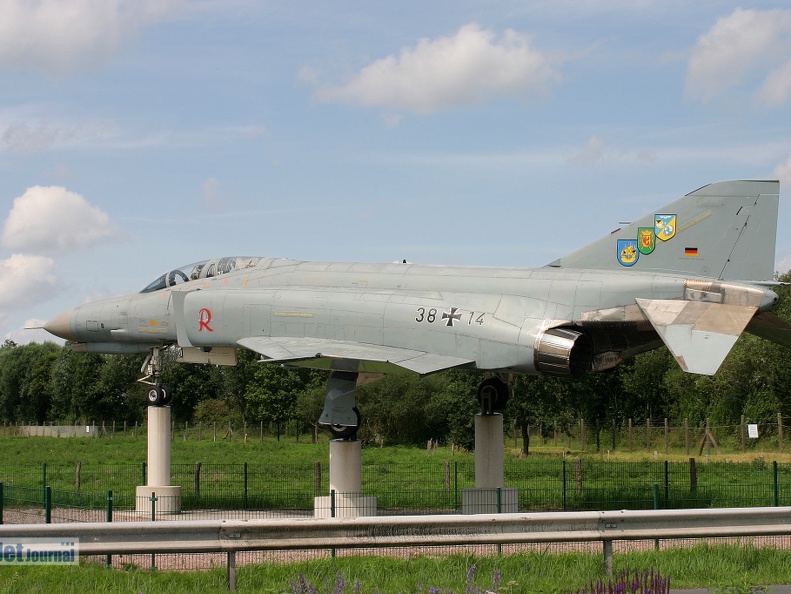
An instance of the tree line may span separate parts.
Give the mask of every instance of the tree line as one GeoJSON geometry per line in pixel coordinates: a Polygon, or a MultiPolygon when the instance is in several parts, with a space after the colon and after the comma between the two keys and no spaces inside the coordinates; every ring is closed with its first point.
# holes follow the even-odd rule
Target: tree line
{"type": "MultiPolygon", "coordinates": [[[[679,426],[685,419],[695,427],[709,419],[713,425],[738,424],[741,414],[751,423],[774,423],[778,413],[791,417],[791,352],[783,347],[744,333],[715,376],[699,376],[683,372],[665,347],[634,357],[612,371],[573,380],[517,375],[512,398],[504,412],[508,425],[542,427],[547,435],[556,427],[570,427],[581,419],[590,424],[623,426],[627,420],[668,419],[679,426]]],[[[108,420],[131,424],[145,421],[147,386],[138,382],[143,356],[78,353],[52,343],[18,345],[8,340],[0,348],[0,421],[5,423],[58,424],[80,424],[108,420]]],[[[256,354],[240,348],[236,367],[222,367],[176,363],[171,352],[163,363],[162,382],[173,387],[173,420],[183,423],[265,423],[279,433],[288,427],[303,432],[313,430],[322,411],[327,374],[322,371],[286,368],[260,363],[256,354]]],[[[392,443],[425,443],[428,439],[470,447],[474,436],[474,415],[479,409],[475,393],[483,375],[473,370],[450,370],[422,378],[407,373],[389,375],[358,388],[358,404],[362,417],[361,438],[392,443]]],[[[775,311],[784,320],[791,321],[791,287],[777,287],[781,300],[775,311]]]]}

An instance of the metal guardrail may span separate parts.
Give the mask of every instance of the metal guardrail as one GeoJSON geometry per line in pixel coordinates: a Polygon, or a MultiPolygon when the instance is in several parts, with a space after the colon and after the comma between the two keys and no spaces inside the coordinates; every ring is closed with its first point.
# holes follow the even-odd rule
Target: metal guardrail
{"type": "Polygon", "coordinates": [[[228,552],[228,586],[235,590],[235,552],[254,550],[371,548],[475,544],[499,544],[565,542],[602,542],[604,559],[608,573],[612,572],[612,541],[696,538],[791,535],[791,507],[753,508],[526,513],[508,514],[330,518],[306,518],[262,520],[218,520],[19,525],[0,525],[0,541],[16,538],[80,539],[79,555],[89,555],[228,552]]]}

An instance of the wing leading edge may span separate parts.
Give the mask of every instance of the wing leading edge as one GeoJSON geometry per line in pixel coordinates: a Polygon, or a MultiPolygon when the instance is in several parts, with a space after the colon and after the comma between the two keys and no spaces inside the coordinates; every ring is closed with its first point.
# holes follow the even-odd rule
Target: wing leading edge
{"type": "MultiPolygon", "coordinates": [[[[262,355],[269,362],[281,363],[299,366],[334,369],[337,361],[350,361],[355,363],[356,371],[370,373],[409,371],[424,375],[451,368],[474,363],[474,360],[400,348],[345,341],[311,338],[275,337],[249,337],[238,340],[237,344],[262,355]]],[[[342,364],[337,368],[345,368],[342,364]]]]}

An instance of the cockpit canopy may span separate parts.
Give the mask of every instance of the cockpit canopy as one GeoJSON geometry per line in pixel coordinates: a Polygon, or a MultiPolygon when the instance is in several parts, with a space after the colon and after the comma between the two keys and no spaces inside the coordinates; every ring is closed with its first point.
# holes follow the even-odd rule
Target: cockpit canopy
{"type": "Polygon", "coordinates": [[[147,293],[172,287],[190,281],[208,278],[247,268],[255,267],[262,258],[258,257],[225,257],[205,260],[173,269],[157,278],[143,289],[140,293],[147,293]]]}

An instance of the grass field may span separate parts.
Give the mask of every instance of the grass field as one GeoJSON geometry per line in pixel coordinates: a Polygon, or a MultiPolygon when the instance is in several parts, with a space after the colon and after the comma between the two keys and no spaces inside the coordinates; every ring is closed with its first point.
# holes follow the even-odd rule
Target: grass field
{"type": "MultiPolygon", "coordinates": [[[[440,554],[403,560],[381,557],[344,557],[307,562],[241,567],[238,574],[239,592],[292,592],[289,582],[297,583],[300,577],[317,592],[396,592],[411,593],[427,592],[476,594],[499,583],[496,592],[571,593],[604,575],[600,555],[558,554],[548,552],[491,557],[445,556],[440,554]],[[337,581],[339,574],[347,586],[340,590],[337,581]],[[475,579],[471,582],[468,571],[475,565],[475,579]]],[[[84,439],[0,437],[0,473],[29,468],[34,481],[41,480],[41,465],[47,465],[47,482],[61,481],[67,486],[73,484],[75,466],[79,462],[85,474],[84,489],[105,488],[108,480],[123,480],[131,490],[141,477],[139,469],[145,459],[145,437],[117,434],[111,438],[84,439]],[[102,468],[104,479],[90,479],[92,468],[102,468]],[[112,474],[122,468],[132,468],[132,473],[112,474]]],[[[691,549],[616,554],[616,568],[654,569],[671,578],[673,587],[738,587],[746,594],[748,586],[791,583],[791,551],[749,546],[738,547],[700,545],[691,549]]],[[[111,570],[88,562],[77,568],[3,567],[0,571],[0,592],[226,592],[224,569],[194,572],[147,571],[143,569],[111,570]]],[[[328,441],[317,444],[287,440],[173,440],[173,464],[190,469],[200,460],[206,473],[213,466],[220,468],[247,463],[252,469],[294,466],[311,469],[316,462],[327,464],[328,441]]],[[[363,481],[382,489],[400,488],[426,492],[425,480],[436,480],[435,488],[442,489],[449,465],[458,464],[463,476],[453,480],[474,482],[473,454],[441,448],[431,450],[397,447],[365,447],[363,454],[364,465],[372,470],[363,481]],[[421,468],[437,469],[430,479],[420,473],[421,468]]],[[[646,455],[602,455],[589,454],[577,457],[565,456],[571,495],[580,498],[597,484],[609,484],[622,498],[628,482],[662,483],[662,461],[646,455]],[[583,483],[586,487],[578,494],[575,485],[583,483]]],[[[762,487],[771,477],[771,460],[752,454],[736,465],[712,458],[698,464],[699,480],[726,489],[746,480],[762,487]]],[[[506,456],[507,484],[524,480],[537,492],[558,482],[563,455],[544,452],[519,460],[516,449],[509,449],[506,456]]],[[[287,477],[283,480],[312,493],[312,470],[304,480],[287,477]]],[[[686,460],[680,457],[669,460],[681,469],[679,477],[671,476],[671,483],[682,482],[686,460]]],[[[232,484],[238,477],[220,473],[217,479],[232,484]]],[[[778,457],[786,467],[789,460],[778,457]]]]}
{"type": "MultiPolygon", "coordinates": [[[[297,589],[289,585],[301,583],[314,588],[314,592],[340,594],[401,593],[478,594],[483,592],[552,594],[574,592],[600,579],[606,580],[600,556],[585,554],[557,554],[535,553],[492,557],[452,556],[418,557],[406,560],[383,557],[348,557],[289,564],[274,564],[244,567],[237,571],[237,588],[239,592],[279,593],[310,592],[309,588],[297,589]]],[[[752,587],[791,583],[791,552],[764,548],[699,545],[693,548],[623,554],[616,557],[616,575],[621,569],[655,570],[665,577],[671,577],[671,588],[716,587],[747,594],[752,587]]],[[[0,593],[28,592],[32,594],[138,592],[144,593],[227,592],[225,571],[220,569],[198,572],[167,572],[140,570],[125,571],[108,569],[89,562],[79,567],[3,567],[0,571],[0,593]]]]}

